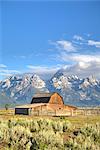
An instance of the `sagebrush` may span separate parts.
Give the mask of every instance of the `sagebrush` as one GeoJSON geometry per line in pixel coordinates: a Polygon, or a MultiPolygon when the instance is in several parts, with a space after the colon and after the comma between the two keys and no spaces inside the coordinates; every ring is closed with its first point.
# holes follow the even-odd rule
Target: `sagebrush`
{"type": "Polygon", "coordinates": [[[100,124],[98,123],[97,123],[94,125],[90,124],[90,125],[87,124],[81,128],[75,128],[75,126],[66,119],[47,119],[40,118],[36,119],[24,119],[26,118],[21,119],[17,119],[13,118],[15,119],[5,120],[1,119],[0,122],[0,144],[2,144],[5,150],[99,150],[100,148],[100,124]]]}

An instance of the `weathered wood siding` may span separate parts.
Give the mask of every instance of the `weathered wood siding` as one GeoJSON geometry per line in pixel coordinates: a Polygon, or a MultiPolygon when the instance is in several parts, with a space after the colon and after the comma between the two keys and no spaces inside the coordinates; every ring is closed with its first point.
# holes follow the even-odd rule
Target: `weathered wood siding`
{"type": "Polygon", "coordinates": [[[42,110],[41,109],[39,110],[35,109],[34,111],[33,109],[31,115],[40,116],[72,116],[72,115],[71,111],[67,110],[62,110],[64,109],[61,110],[49,109],[46,108],[42,110]]]}
{"type": "Polygon", "coordinates": [[[54,93],[51,97],[49,103],[50,104],[56,104],[63,105],[63,99],[58,93],[54,93]]]}

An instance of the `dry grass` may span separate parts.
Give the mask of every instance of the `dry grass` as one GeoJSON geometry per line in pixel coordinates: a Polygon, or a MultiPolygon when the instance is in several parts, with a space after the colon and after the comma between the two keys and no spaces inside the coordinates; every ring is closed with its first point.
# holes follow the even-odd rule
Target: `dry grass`
{"type": "MultiPolygon", "coordinates": [[[[84,125],[85,124],[95,124],[96,122],[100,122],[100,115],[92,115],[86,116],[78,115],[80,116],[76,116],[70,117],[72,116],[66,117],[58,117],[46,116],[42,116],[42,118],[50,118],[56,120],[58,120],[60,118],[69,120],[71,123],[78,127],[80,127],[84,125]]],[[[29,115],[31,116],[25,115],[15,115],[14,113],[14,109],[4,110],[6,109],[1,109],[0,112],[0,119],[2,119],[6,120],[7,119],[8,120],[14,118],[18,118],[16,119],[20,118],[20,119],[22,118],[25,119],[23,118],[27,119],[25,118],[30,119],[37,118],[41,118],[41,116],[35,116],[29,115]]]]}
{"type": "Polygon", "coordinates": [[[79,150],[88,148],[88,150],[99,150],[99,139],[100,129],[98,124],[100,123],[100,115],[84,116],[64,117],[54,117],[42,116],[44,117],[36,116],[18,115],[14,115],[14,111],[13,109],[7,110],[2,109],[1,111],[0,109],[0,122],[1,126],[0,130],[1,134],[0,135],[1,141],[0,146],[0,150],[7,150],[6,148],[8,147],[9,143],[11,144],[10,149],[11,147],[15,150],[20,149],[18,150],[22,150],[26,148],[29,149],[31,143],[34,149],[34,144],[38,143],[37,144],[36,147],[39,146],[40,150],[44,150],[44,146],[46,150],[60,150],[58,149],[65,150],[70,150],[68,149],[75,150],[79,150]],[[19,149],[20,146],[22,146],[23,147],[19,149]],[[92,143],[92,148],[91,146],[92,143]]]}

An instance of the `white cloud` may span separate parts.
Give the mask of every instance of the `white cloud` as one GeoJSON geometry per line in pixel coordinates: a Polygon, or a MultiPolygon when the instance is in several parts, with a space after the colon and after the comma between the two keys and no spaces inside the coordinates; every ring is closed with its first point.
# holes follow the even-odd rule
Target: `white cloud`
{"type": "Polygon", "coordinates": [[[79,41],[83,41],[84,40],[83,37],[82,37],[78,35],[74,35],[73,38],[74,39],[79,41]]]}
{"type": "Polygon", "coordinates": [[[58,40],[60,41],[56,41],[56,43],[59,48],[64,50],[68,52],[72,52],[76,51],[76,49],[73,45],[72,42],[64,40],[58,40]]]}
{"type": "MultiPolygon", "coordinates": [[[[80,53],[74,53],[72,50],[70,54],[66,53],[69,51],[59,51],[58,57],[57,59],[65,63],[73,64],[71,65],[70,66],[66,68],[66,72],[68,75],[73,74],[83,77],[87,76],[94,75],[98,78],[100,78],[100,53],[95,52],[95,54],[93,54],[93,49],[91,49],[91,46],[95,46],[96,48],[100,48],[100,41],[91,40],[87,40],[82,37],[78,35],[74,35],[73,38],[74,39],[71,44],[72,44],[72,47],[74,42],[75,46],[74,47],[76,48],[76,44],[78,46],[78,50],[80,50],[80,53]],[[83,55],[83,51],[87,52],[88,54],[84,54],[83,55]],[[86,47],[88,48],[90,49],[86,49],[86,47]],[[90,53],[91,51],[91,54],[89,54],[90,53]]],[[[66,45],[64,42],[61,42],[62,45],[65,45],[65,49],[64,47],[65,50],[67,46],[66,45]]],[[[89,34],[88,37],[90,36],[89,34]]],[[[75,49],[73,49],[75,50],[77,49],[75,49]]]]}
{"type": "Polygon", "coordinates": [[[27,70],[27,72],[35,73],[39,75],[41,77],[46,80],[50,79],[61,67],[62,66],[58,64],[57,66],[50,66],[52,67],[44,66],[39,66],[29,65],[25,66],[30,70],[27,70]]]}
{"type": "Polygon", "coordinates": [[[67,76],[68,75],[73,75],[71,74],[76,75],[83,78],[86,77],[88,77],[94,75],[95,77],[100,79],[100,63],[94,62],[89,62],[91,63],[83,62],[85,63],[81,62],[82,63],[78,62],[77,63],[73,65],[66,69],[67,76]]]}
{"type": "Polygon", "coordinates": [[[83,77],[87,76],[94,75],[98,78],[100,78],[100,55],[89,55],[73,54],[69,55],[65,53],[61,53],[61,55],[59,55],[59,59],[65,62],[72,62],[72,66],[71,64],[66,70],[66,73],[69,75],[73,74],[83,77]]]}
{"type": "Polygon", "coordinates": [[[98,47],[96,48],[100,48],[100,41],[88,40],[88,45],[98,47]]]}
{"type": "Polygon", "coordinates": [[[100,62],[100,56],[98,55],[83,55],[80,54],[76,55],[72,55],[72,57],[70,57],[71,59],[77,62],[100,62]]]}
{"type": "Polygon", "coordinates": [[[0,64],[0,68],[6,68],[7,66],[3,64],[0,64]]]}
{"type": "Polygon", "coordinates": [[[60,52],[59,59],[66,62],[70,61],[77,62],[100,62],[100,55],[88,55],[76,54],[72,54],[68,55],[67,53],[63,52],[61,54],[60,52]]]}
{"type": "Polygon", "coordinates": [[[90,65],[90,63],[88,63],[80,61],[78,64],[80,68],[85,69],[89,67],[90,65]]]}
{"type": "Polygon", "coordinates": [[[50,67],[44,66],[38,66],[30,65],[25,66],[29,69],[31,69],[29,70],[39,74],[44,73],[55,73],[59,68],[60,70],[60,66],[54,66],[50,67]]]}
{"type": "Polygon", "coordinates": [[[49,44],[56,46],[57,49],[59,50],[63,50],[67,52],[75,52],[76,51],[76,47],[74,46],[72,42],[65,40],[59,40],[55,42],[53,42],[50,40],[49,39],[49,44]]]}

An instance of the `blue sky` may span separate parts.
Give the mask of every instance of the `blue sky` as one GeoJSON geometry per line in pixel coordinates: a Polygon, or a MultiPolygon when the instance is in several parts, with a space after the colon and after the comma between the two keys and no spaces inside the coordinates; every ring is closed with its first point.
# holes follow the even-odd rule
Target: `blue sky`
{"type": "Polygon", "coordinates": [[[9,75],[16,73],[32,72],[41,73],[52,73],[56,72],[60,68],[64,68],[68,69],[68,74],[74,74],[86,76],[91,75],[96,75],[98,78],[100,75],[100,1],[36,1],[14,1],[0,0],[0,29],[1,33],[0,40],[0,77],[1,79],[9,75]]]}

